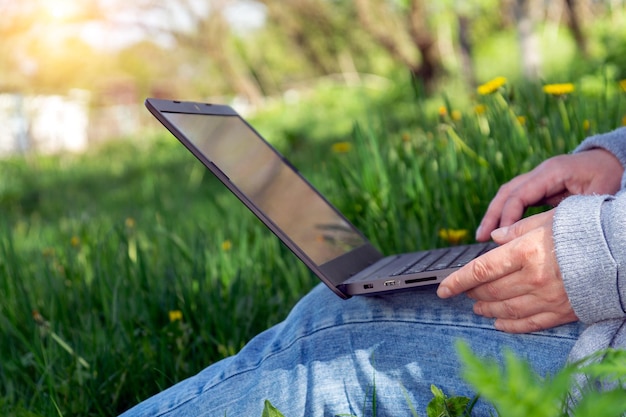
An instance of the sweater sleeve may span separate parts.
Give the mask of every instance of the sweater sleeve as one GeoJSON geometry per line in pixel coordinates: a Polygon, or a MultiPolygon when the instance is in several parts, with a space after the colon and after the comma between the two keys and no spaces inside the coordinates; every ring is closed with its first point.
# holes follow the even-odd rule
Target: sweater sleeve
{"type": "MultiPolygon", "coordinates": [[[[614,154],[625,168],[626,166],[626,127],[622,127],[610,132],[589,137],[582,142],[574,151],[574,153],[596,148],[602,148],[614,154]]],[[[622,177],[621,184],[622,189],[626,188],[626,169],[622,177]]]]}
{"type": "Polygon", "coordinates": [[[602,195],[588,196],[573,196],[566,199],[558,206],[554,217],[553,232],[556,254],[567,293],[575,313],[581,321],[588,324],[610,319],[626,319],[626,191],[622,191],[615,196],[602,195]]]}
{"type": "MultiPolygon", "coordinates": [[[[626,171],[622,178],[622,191],[616,195],[571,196],[560,203],[554,217],[553,232],[556,255],[569,299],[575,312],[581,321],[588,324],[610,319],[626,319],[626,189],[626,171]]],[[[613,153],[626,168],[626,126],[607,133],[593,136],[584,140],[573,152],[580,152],[595,148],[601,148],[613,153]]]]}

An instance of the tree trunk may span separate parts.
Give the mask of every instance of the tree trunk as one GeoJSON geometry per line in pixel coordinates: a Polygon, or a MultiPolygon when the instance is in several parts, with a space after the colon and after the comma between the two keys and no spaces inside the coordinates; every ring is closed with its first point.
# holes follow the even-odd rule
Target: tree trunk
{"type": "Polygon", "coordinates": [[[539,78],[541,67],[541,59],[538,40],[534,32],[534,22],[530,12],[527,0],[516,0],[513,6],[513,11],[516,21],[522,63],[523,73],[524,77],[530,80],[535,80],[539,78]]]}
{"type": "Polygon", "coordinates": [[[470,28],[471,24],[470,19],[466,16],[459,14],[458,17],[458,38],[460,50],[461,72],[467,86],[473,89],[477,85],[472,56],[472,45],[470,39],[470,28]]]}
{"type": "Polygon", "coordinates": [[[413,42],[419,51],[422,59],[421,65],[415,70],[411,72],[423,81],[427,90],[433,88],[437,77],[441,74],[443,67],[437,46],[435,37],[431,33],[428,28],[427,21],[427,16],[424,5],[423,0],[412,0],[410,4],[410,9],[408,18],[409,22],[409,33],[413,42]]]}
{"type": "Polygon", "coordinates": [[[567,8],[568,14],[567,25],[572,34],[577,46],[583,57],[588,57],[588,52],[587,40],[582,27],[582,21],[577,4],[578,2],[575,0],[565,0],[566,10],[567,8]]]}

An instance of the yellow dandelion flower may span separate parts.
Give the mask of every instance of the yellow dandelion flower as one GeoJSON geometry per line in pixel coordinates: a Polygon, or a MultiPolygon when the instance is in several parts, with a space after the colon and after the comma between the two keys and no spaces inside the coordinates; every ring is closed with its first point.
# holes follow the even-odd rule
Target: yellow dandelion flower
{"type": "Polygon", "coordinates": [[[521,115],[520,115],[516,117],[516,119],[520,125],[525,125],[527,120],[525,116],[521,115]]]}
{"type": "Polygon", "coordinates": [[[72,247],[78,247],[80,244],[80,238],[77,236],[73,236],[70,241],[72,247]]]}
{"type": "Polygon", "coordinates": [[[331,148],[333,152],[338,154],[347,153],[352,149],[352,144],[349,142],[338,142],[333,144],[331,148]]]}
{"type": "Polygon", "coordinates": [[[447,108],[444,106],[440,106],[438,110],[438,113],[440,117],[446,116],[448,113],[447,108]]]}
{"type": "Polygon", "coordinates": [[[485,113],[486,111],[486,106],[481,104],[474,106],[474,112],[479,115],[481,115],[485,113]]]}
{"type": "Polygon", "coordinates": [[[586,119],[585,119],[582,124],[583,130],[588,131],[590,128],[590,121],[586,119]]]}
{"type": "Polygon", "coordinates": [[[403,142],[409,142],[411,138],[409,133],[404,132],[401,136],[403,142]]]}
{"type": "Polygon", "coordinates": [[[465,229],[439,229],[439,237],[445,241],[452,245],[456,245],[465,239],[466,239],[469,234],[469,231],[465,229]]]}
{"type": "Polygon", "coordinates": [[[461,112],[457,110],[453,110],[451,114],[451,116],[452,120],[457,121],[461,120],[462,118],[462,114],[461,112]]]}
{"type": "Polygon", "coordinates": [[[556,96],[560,96],[572,93],[576,89],[572,83],[561,83],[559,84],[548,84],[544,85],[543,90],[546,94],[556,96]]]}
{"type": "Polygon", "coordinates": [[[626,92],[626,79],[624,79],[619,81],[619,84],[622,90],[626,92]]]}
{"type": "Polygon", "coordinates": [[[625,115],[622,119],[622,125],[625,126],[626,126],[626,117],[625,115]]]}
{"type": "Polygon", "coordinates": [[[503,86],[507,83],[507,79],[504,77],[497,77],[479,86],[477,89],[478,94],[483,95],[488,95],[493,93],[503,86]]]}
{"type": "Polygon", "coordinates": [[[169,318],[170,322],[181,321],[182,321],[183,315],[182,316],[182,311],[178,310],[170,310],[169,313],[169,318]]]}
{"type": "Polygon", "coordinates": [[[134,228],[136,224],[135,218],[129,217],[125,219],[125,226],[128,228],[134,228]]]}
{"type": "Polygon", "coordinates": [[[223,251],[228,251],[232,249],[232,242],[229,240],[225,240],[222,244],[221,246],[223,251]]]}

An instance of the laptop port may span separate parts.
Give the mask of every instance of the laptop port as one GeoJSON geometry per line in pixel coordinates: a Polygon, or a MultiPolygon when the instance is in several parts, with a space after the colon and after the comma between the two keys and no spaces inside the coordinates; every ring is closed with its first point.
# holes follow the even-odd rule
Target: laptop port
{"type": "Polygon", "coordinates": [[[431,281],[434,281],[438,278],[435,276],[431,277],[427,277],[421,278],[404,280],[406,284],[411,284],[415,283],[431,281]]]}
{"type": "Polygon", "coordinates": [[[365,284],[364,287],[364,289],[373,289],[374,285],[371,283],[367,284],[365,284]]]}
{"type": "Polygon", "coordinates": [[[384,282],[384,286],[395,286],[397,283],[397,281],[395,280],[388,280],[384,282]]]}

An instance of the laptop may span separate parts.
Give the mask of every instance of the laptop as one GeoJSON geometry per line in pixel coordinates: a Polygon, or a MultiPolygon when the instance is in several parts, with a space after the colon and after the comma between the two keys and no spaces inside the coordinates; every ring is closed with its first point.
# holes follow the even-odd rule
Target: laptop
{"type": "Polygon", "coordinates": [[[469,244],[416,252],[384,256],[355,226],[298,172],[296,168],[231,107],[225,105],[147,98],[145,104],[149,111],[244,204],[326,285],[339,296],[345,299],[357,295],[371,295],[435,285],[439,283],[449,274],[495,246],[494,242],[469,244]]]}

